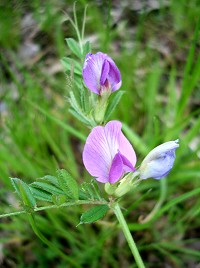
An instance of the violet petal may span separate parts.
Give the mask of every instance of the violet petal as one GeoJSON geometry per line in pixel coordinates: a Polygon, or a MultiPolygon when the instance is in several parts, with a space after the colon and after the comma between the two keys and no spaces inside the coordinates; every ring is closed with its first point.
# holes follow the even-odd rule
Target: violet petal
{"type": "Polygon", "coordinates": [[[83,68],[83,72],[82,72],[85,85],[92,91],[97,94],[101,94],[101,86],[105,86],[105,82],[107,81],[108,82],[108,86],[111,87],[112,92],[119,89],[121,85],[121,77],[120,72],[113,60],[106,54],[102,53],[103,52],[99,52],[95,54],[88,53],[86,56],[83,68]]]}
{"type": "Polygon", "coordinates": [[[113,159],[116,154],[117,153],[119,148],[120,138],[121,129],[122,125],[121,122],[120,122],[116,120],[112,120],[106,124],[104,130],[105,128],[105,134],[107,142],[112,159],[113,159]]]}
{"type": "Polygon", "coordinates": [[[122,133],[121,130],[122,124],[118,121],[113,120],[107,123],[105,127],[99,126],[95,127],[91,132],[88,137],[85,144],[83,152],[83,162],[86,168],[91,175],[95,177],[99,181],[103,183],[109,182],[114,183],[120,179],[125,173],[130,172],[135,170],[134,166],[136,162],[136,156],[134,150],[129,142],[122,133]]]}
{"type": "Polygon", "coordinates": [[[135,152],[132,146],[128,140],[121,131],[120,135],[120,139],[119,148],[120,153],[132,164],[132,167],[134,167],[136,163],[137,160],[135,152]]]}
{"type": "Polygon", "coordinates": [[[123,167],[124,173],[131,172],[135,171],[135,169],[131,162],[123,155],[121,154],[120,153],[123,164],[123,167]]]}
{"type": "Polygon", "coordinates": [[[100,52],[96,54],[90,54],[86,56],[86,59],[83,68],[83,78],[84,82],[88,88],[92,91],[97,94],[100,94],[100,80],[103,63],[106,57],[106,54],[100,53],[100,52]]]}
{"type": "Polygon", "coordinates": [[[108,79],[113,92],[117,90],[121,87],[122,82],[121,81],[121,77],[119,69],[117,67],[113,61],[109,61],[110,67],[109,73],[108,75],[108,79]]]}
{"type": "Polygon", "coordinates": [[[112,163],[112,160],[117,152],[118,148],[119,138],[119,134],[121,127],[121,123],[117,121],[111,121],[104,127],[99,126],[95,127],[89,135],[86,141],[83,152],[83,162],[85,166],[88,171],[92,176],[97,177],[97,180],[104,182],[108,182],[109,178],[109,173],[110,167],[112,163]]]}
{"type": "Polygon", "coordinates": [[[100,80],[100,85],[104,86],[102,85],[104,85],[107,78],[108,78],[108,74],[110,69],[110,66],[107,60],[104,60],[103,67],[102,65],[102,70],[100,80]]]}
{"type": "Polygon", "coordinates": [[[120,153],[117,153],[114,158],[112,162],[112,163],[109,174],[109,181],[112,185],[113,184],[119,180],[123,174],[124,173],[123,170],[123,163],[120,153]]]}
{"type": "Polygon", "coordinates": [[[178,140],[174,140],[176,141],[170,141],[162,144],[153,149],[145,158],[142,162],[140,168],[140,177],[143,179],[152,178],[156,179],[160,179],[164,177],[169,173],[173,166],[175,159],[175,152],[178,147],[179,147],[178,140]]]}

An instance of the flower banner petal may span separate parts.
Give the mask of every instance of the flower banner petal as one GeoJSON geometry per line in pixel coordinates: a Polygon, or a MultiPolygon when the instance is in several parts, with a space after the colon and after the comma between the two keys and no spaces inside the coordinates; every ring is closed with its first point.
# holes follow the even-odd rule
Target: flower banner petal
{"type": "Polygon", "coordinates": [[[110,164],[112,160],[107,141],[105,136],[104,127],[99,126],[94,128],[88,137],[85,144],[83,152],[83,162],[86,168],[91,175],[98,178],[101,178],[101,180],[108,181],[108,175],[110,167],[110,164]]]}
{"type": "Polygon", "coordinates": [[[128,140],[124,135],[122,132],[120,135],[120,137],[119,150],[121,154],[127,158],[132,165],[134,167],[136,163],[137,160],[135,152],[132,146],[128,140]]]}
{"type": "Polygon", "coordinates": [[[117,121],[118,120],[115,120],[108,122],[105,127],[105,134],[111,156],[112,160],[115,156],[117,152],[118,153],[120,134],[122,125],[121,122],[117,121]]]}
{"type": "Polygon", "coordinates": [[[102,68],[103,63],[105,58],[104,54],[99,52],[100,53],[94,54],[90,54],[92,53],[87,54],[85,62],[83,68],[83,76],[84,82],[88,88],[92,91],[97,94],[100,94],[100,79],[102,68]]]}

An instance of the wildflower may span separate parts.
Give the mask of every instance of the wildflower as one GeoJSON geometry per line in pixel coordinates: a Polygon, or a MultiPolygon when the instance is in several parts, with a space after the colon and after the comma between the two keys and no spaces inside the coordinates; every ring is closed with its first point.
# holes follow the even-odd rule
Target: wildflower
{"type": "Polygon", "coordinates": [[[118,121],[110,121],[104,126],[106,127],[100,126],[95,127],[89,135],[86,141],[83,152],[83,162],[87,170],[92,176],[96,177],[96,180],[103,183],[108,183],[113,184],[122,178],[125,173],[136,171],[134,167],[136,162],[136,157],[135,152],[132,146],[123,134],[121,130],[122,124],[118,121]]]}
{"type": "Polygon", "coordinates": [[[115,91],[119,89],[121,86],[121,77],[120,72],[113,60],[106,54],[102,53],[103,52],[99,52],[95,54],[88,53],[86,56],[83,68],[83,79],[86,85],[90,90],[96,94],[101,95],[105,92],[105,91],[110,93],[115,91]]]}
{"type": "Polygon", "coordinates": [[[143,179],[152,178],[156,179],[160,179],[164,177],[169,173],[173,166],[175,158],[175,151],[179,146],[178,141],[179,143],[179,139],[174,141],[170,141],[162,144],[153,149],[145,158],[142,163],[139,170],[140,170],[140,178],[143,179]]]}

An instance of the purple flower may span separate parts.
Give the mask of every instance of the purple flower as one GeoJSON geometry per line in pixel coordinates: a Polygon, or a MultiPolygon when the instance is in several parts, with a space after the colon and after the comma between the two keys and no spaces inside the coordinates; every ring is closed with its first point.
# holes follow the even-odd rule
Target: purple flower
{"type": "Polygon", "coordinates": [[[104,91],[108,91],[113,92],[117,90],[121,87],[121,77],[120,72],[113,60],[106,54],[102,53],[103,52],[99,52],[95,54],[88,53],[86,56],[83,68],[83,79],[86,86],[93,92],[99,95],[101,95],[104,91]]]}
{"type": "Polygon", "coordinates": [[[135,171],[134,167],[136,162],[136,157],[135,152],[132,146],[123,134],[121,130],[122,124],[118,121],[110,121],[104,126],[98,126],[94,128],[89,135],[86,141],[83,152],[83,162],[88,172],[93,176],[100,182],[105,183],[109,182],[109,183],[113,184],[119,180],[126,173],[135,171]]]}
{"type": "Polygon", "coordinates": [[[140,167],[140,178],[143,179],[152,178],[156,179],[160,179],[164,177],[169,173],[173,166],[175,158],[175,151],[179,146],[178,141],[179,143],[179,139],[174,141],[170,141],[162,144],[153,149],[145,158],[142,163],[140,167]]]}

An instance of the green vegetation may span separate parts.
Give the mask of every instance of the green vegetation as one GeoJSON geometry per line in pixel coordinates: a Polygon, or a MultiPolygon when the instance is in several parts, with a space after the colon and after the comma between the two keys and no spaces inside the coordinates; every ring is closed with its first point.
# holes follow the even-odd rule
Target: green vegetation
{"type": "MultiPolygon", "coordinates": [[[[121,90],[125,92],[111,118],[122,120],[124,132],[133,145],[138,157],[138,166],[146,154],[157,145],[168,140],[180,139],[175,166],[166,179],[159,181],[150,179],[140,184],[136,191],[128,193],[121,203],[126,209],[124,213],[147,268],[164,267],[195,267],[200,261],[200,242],[199,237],[200,215],[200,167],[199,163],[200,151],[200,48],[200,5],[197,0],[185,1],[157,1],[157,7],[151,5],[151,0],[144,6],[138,1],[123,1],[124,5],[105,1],[77,1],[77,19],[81,27],[85,5],[88,4],[85,34],[85,39],[90,41],[93,52],[102,51],[110,55],[115,61],[121,72],[123,85],[121,90]]],[[[41,1],[35,0],[30,3],[22,1],[1,1],[0,6],[0,172],[0,197],[1,203],[0,214],[20,210],[17,197],[9,178],[19,178],[28,184],[48,174],[55,175],[58,168],[64,168],[76,179],[79,184],[84,182],[90,183],[91,179],[83,167],[81,153],[89,130],[69,112],[68,94],[69,88],[65,73],[60,60],[66,57],[75,57],[71,53],[64,38],[77,38],[76,33],[68,18],[73,13],[73,1],[41,1]]],[[[110,212],[105,218],[90,225],[79,225],[81,215],[89,205],[55,208],[37,212],[28,222],[26,214],[0,219],[0,241],[3,253],[0,261],[4,267],[94,267],[136,267],[126,242],[116,226],[116,219],[110,212]]]]}

